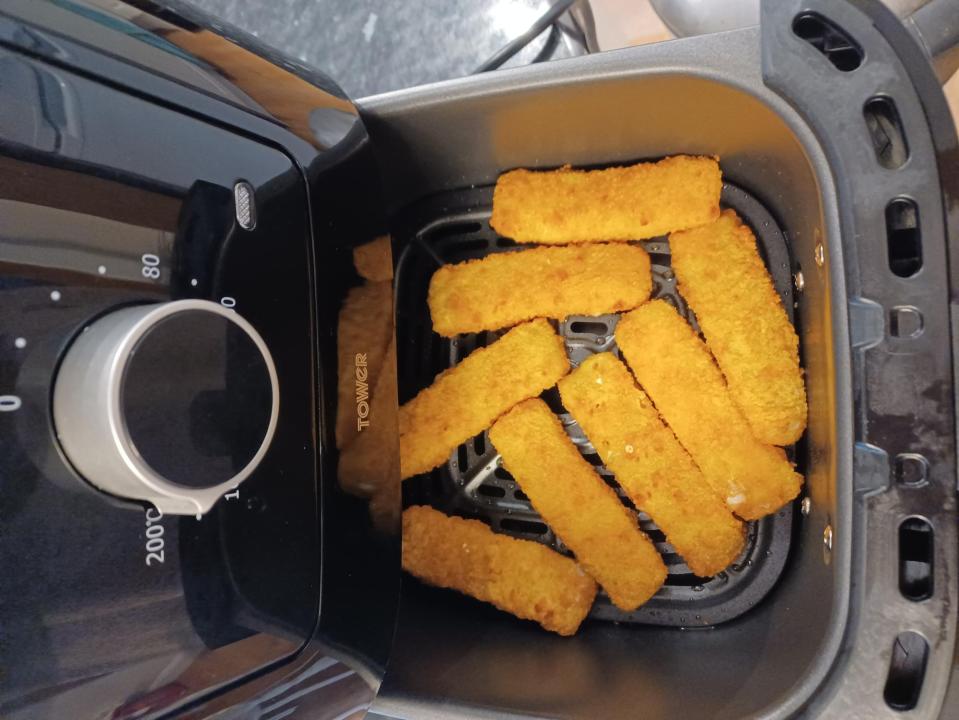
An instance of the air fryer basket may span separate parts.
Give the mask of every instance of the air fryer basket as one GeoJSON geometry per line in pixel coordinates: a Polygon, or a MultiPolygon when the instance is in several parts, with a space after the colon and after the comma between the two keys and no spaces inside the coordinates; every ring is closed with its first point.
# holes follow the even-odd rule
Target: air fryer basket
{"type": "MultiPolygon", "coordinates": [[[[401,228],[411,224],[419,226],[409,238],[399,229],[396,240],[403,249],[397,260],[396,297],[400,402],[405,402],[433,381],[435,375],[462,360],[474,349],[491,343],[501,332],[461,335],[449,340],[433,333],[425,293],[430,277],[440,263],[451,263],[516,249],[516,243],[500,237],[489,227],[492,187],[440,194],[428,199],[409,212],[401,228]]],[[[748,526],[747,545],[739,558],[726,570],[709,579],[695,576],[646,514],[638,512],[639,522],[661,553],[669,571],[665,585],[653,599],[632,613],[621,612],[601,593],[591,612],[592,618],[683,627],[710,626],[739,616],[761,600],[778,578],[787,557],[797,502],[748,526]]],[[[568,550],[537,514],[510,474],[504,468],[485,431],[457,449],[445,466],[404,482],[404,504],[429,504],[454,514],[483,519],[499,532],[544,543],[568,555],[568,550]]],[[[734,208],[752,228],[786,309],[793,316],[793,277],[786,238],[763,206],[743,190],[726,183],[722,195],[722,206],[734,208]]],[[[595,352],[619,352],[613,336],[618,314],[595,317],[571,316],[556,324],[574,366],[595,352]]],[[[670,266],[668,242],[663,237],[639,243],[651,254],[654,297],[666,299],[695,324],[694,316],[678,292],[670,266]]],[[[575,444],[630,508],[636,511],[568,412],[562,406],[555,388],[543,394],[545,401],[556,411],[575,444]]]]}
{"type": "MultiPolygon", "coordinates": [[[[957,232],[956,140],[937,81],[918,47],[892,14],[876,1],[778,0],[764,2],[761,28],[677,41],[457,81],[369,99],[362,106],[395,213],[396,257],[430,254],[421,230],[429,223],[480,217],[478,229],[452,228],[441,244],[480,240],[469,252],[490,251],[481,189],[511,167],[597,166],[681,153],[720,155],[725,179],[761,203],[785,234],[802,290],[794,295],[810,409],[808,430],[795,458],[805,475],[808,515],[796,515],[783,573],[762,599],[736,617],[700,628],[590,619],[573,639],[560,638],[464,597],[406,579],[390,667],[374,708],[393,717],[716,718],[814,716],[843,718],[936,717],[946,692],[955,648],[957,584],[955,417],[949,290],[955,276],[947,249],[947,222],[957,232]]],[[[424,492],[452,511],[464,495],[449,466],[434,477],[435,487],[410,487],[409,500],[424,492]]],[[[450,362],[449,347],[434,343],[431,372],[450,362]]],[[[399,303],[403,303],[405,266],[399,266],[399,303]]]]}

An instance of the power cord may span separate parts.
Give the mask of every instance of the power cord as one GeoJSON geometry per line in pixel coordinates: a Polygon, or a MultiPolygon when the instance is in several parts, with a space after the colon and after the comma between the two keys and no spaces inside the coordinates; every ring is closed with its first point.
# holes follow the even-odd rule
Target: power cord
{"type": "Polygon", "coordinates": [[[557,23],[558,18],[570,8],[577,0],[558,0],[535,21],[525,32],[513,39],[480,65],[473,73],[477,74],[497,69],[517,54],[537,37],[547,29],[551,27],[550,33],[543,48],[534,58],[533,62],[540,62],[551,56],[559,42],[562,32],[557,23]]]}

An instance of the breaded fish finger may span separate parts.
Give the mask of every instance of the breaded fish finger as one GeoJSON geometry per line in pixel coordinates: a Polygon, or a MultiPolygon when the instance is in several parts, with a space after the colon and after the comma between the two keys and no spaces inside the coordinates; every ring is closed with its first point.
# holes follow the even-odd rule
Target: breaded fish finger
{"type": "Polygon", "coordinates": [[[574,561],[536,542],[518,539],[494,533],[481,521],[450,517],[427,506],[413,506],[403,512],[402,565],[405,570],[430,584],[453,589],[493,605],[520,618],[534,620],[546,629],[566,636],[574,634],[590,609],[596,593],[596,584],[574,561]]]}
{"type": "Polygon", "coordinates": [[[581,565],[606,591],[615,605],[625,611],[632,611],[645,602],[660,588],[666,578],[666,569],[659,554],[647,536],[639,529],[637,519],[619,500],[614,491],[604,482],[576,448],[564,431],[561,424],[541,399],[530,399],[518,405],[494,424],[489,435],[503,462],[544,520],[573,552],[581,565]]]}
{"type": "Polygon", "coordinates": [[[457,365],[440,374],[430,386],[400,408],[399,419],[401,474],[403,478],[427,471],[441,464],[457,446],[487,428],[496,418],[518,402],[537,395],[551,386],[568,371],[569,365],[563,342],[545,319],[540,319],[515,327],[486,348],[477,349],[457,365]]]}
{"type": "Polygon", "coordinates": [[[647,396],[637,385],[626,366],[611,353],[605,352],[592,356],[558,383],[563,404],[576,420],[630,499],[654,520],[693,572],[702,577],[712,576],[729,565],[742,550],[745,540],[744,525],[727,508],[723,500],[706,481],[700,470],[663,422],[647,396]]]}
{"type": "Polygon", "coordinates": [[[721,373],[704,344],[685,320],[666,302],[657,300],[649,303],[623,316],[617,326],[615,336],[620,349],[634,375],[716,492],[726,499],[727,506],[741,518],[752,520],[773,512],[797,495],[803,478],[793,470],[782,449],[760,443],[753,435],[746,421],[732,400],[721,373]]]}
{"type": "Polygon", "coordinates": [[[641,239],[649,238],[711,222],[718,217],[722,179],[716,158],[678,155],[657,162],[589,171],[572,170],[568,167],[552,171],[513,170],[500,176],[495,186],[491,225],[499,234],[522,242],[554,244],[641,239]]]}
{"type": "Polygon", "coordinates": [[[445,265],[435,272],[429,285],[429,304],[434,331],[445,336],[503,328],[537,317],[562,319],[571,314],[597,315],[631,309],[648,300],[652,287],[649,256],[641,247],[620,243],[558,247],[546,247],[496,254],[454,265],[445,265]]]}
{"type": "Polygon", "coordinates": [[[790,445],[798,440],[806,426],[807,406],[798,353],[798,339],[757,249],[755,237],[732,210],[725,210],[717,221],[697,228],[673,233],[669,238],[673,269],[677,277],[679,290],[694,311],[709,348],[725,375],[730,393],[758,439],[771,445],[790,445]]]}

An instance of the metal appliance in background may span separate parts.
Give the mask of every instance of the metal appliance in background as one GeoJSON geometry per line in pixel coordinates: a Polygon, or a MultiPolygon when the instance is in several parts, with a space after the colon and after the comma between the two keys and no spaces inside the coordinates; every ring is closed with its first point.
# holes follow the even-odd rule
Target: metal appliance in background
{"type": "MultiPolygon", "coordinates": [[[[935,718],[956,704],[957,509],[954,295],[959,268],[948,243],[959,236],[959,145],[939,84],[922,43],[881,3],[781,0],[763,3],[760,26],[455,80],[350,102],[331,81],[176,1],[0,0],[0,634],[0,714],[9,717],[309,719],[471,717],[935,718]],[[791,297],[809,393],[809,429],[794,453],[807,485],[797,504],[752,527],[747,557],[723,577],[697,578],[677,562],[661,595],[632,617],[599,602],[576,638],[559,638],[458,595],[402,579],[400,571],[397,400],[403,401],[487,336],[437,340],[424,313],[425,286],[436,264],[510,249],[488,226],[492,182],[509,167],[602,166],[682,152],[720,155],[726,182],[722,199],[754,226],[780,290],[791,297]]],[[[404,499],[486,519],[501,533],[554,542],[482,434],[459,449],[445,466],[403,484],[404,499]]],[[[604,347],[614,318],[571,318],[560,327],[573,356],[604,347]]],[[[657,278],[668,278],[668,244],[652,242],[657,278]]]]}

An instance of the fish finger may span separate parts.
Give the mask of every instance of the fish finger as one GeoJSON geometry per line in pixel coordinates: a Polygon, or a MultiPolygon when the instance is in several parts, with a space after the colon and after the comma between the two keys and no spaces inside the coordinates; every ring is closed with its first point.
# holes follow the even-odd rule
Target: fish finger
{"type": "Polygon", "coordinates": [[[499,416],[517,403],[540,394],[568,372],[569,364],[563,341],[543,318],[515,327],[489,346],[475,350],[460,363],[440,374],[433,383],[400,408],[399,419],[401,475],[404,479],[429,470],[443,463],[457,446],[484,430],[499,416]]]}
{"type": "Polygon", "coordinates": [[[621,317],[615,332],[616,341],[633,374],[715,491],[725,498],[727,506],[740,517],[751,521],[775,511],[797,495],[802,485],[802,477],[795,472],[782,449],[758,441],[731,397],[721,373],[704,344],[685,320],[666,301],[656,300],[621,317]]]}
{"type": "Polygon", "coordinates": [[[490,431],[490,439],[502,457],[504,466],[514,477],[536,510],[573,553],[585,570],[599,582],[616,606],[625,611],[632,611],[645,602],[663,585],[667,572],[661,557],[648,537],[640,530],[636,516],[622,504],[616,494],[599,476],[572,443],[559,421],[542,400],[532,399],[520,404],[497,421],[490,431]]]}
{"type": "Polygon", "coordinates": [[[645,239],[711,222],[718,217],[722,182],[720,169],[716,158],[678,155],[655,162],[590,171],[573,170],[567,167],[551,171],[512,170],[499,176],[494,191],[491,225],[499,234],[523,243],[564,244],[598,241],[616,241],[645,239]]]}
{"type": "Polygon", "coordinates": [[[806,426],[807,406],[798,353],[798,338],[757,249],[755,237],[732,210],[725,210],[717,221],[697,228],[673,233],[669,238],[672,266],[678,282],[678,289],[695,313],[708,347],[724,374],[731,394],[759,441],[774,445],[790,445],[798,440],[806,426]]]}
{"type": "Polygon", "coordinates": [[[495,533],[480,521],[451,517],[426,506],[413,506],[403,512],[402,565],[406,571],[432,585],[453,589],[493,605],[520,618],[534,620],[546,629],[566,636],[574,634],[591,608],[596,592],[596,583],[572,560],[539,543],[495,533]]]}
{"type": "Polygon", "coordinates": [[[728,510],[724,501],[706,481],[700,470],[663,422],[647,396],[637,385],[626,366],[611,353],[605,352],[591,356],[558,383],[563,404],[576,420],[620,485],[638,508],[646,512],[665,534],[667,539],[694,573],[703,577],[712,576],[729,565],[741,552],[745,541],[744,524],[728,510]]]}
{"type": "Polygon", "coordinates": [[[434,331],[445,336],[504,328],[535,317],[563,319],[569,315],[598,315],[631,309],[648,300],[652,289],[649,255],[640,247],[623,243],[557,247],[545,247],[490,255],[484,258],[441,267],[431,278],[428,298],[434,331]]]}

